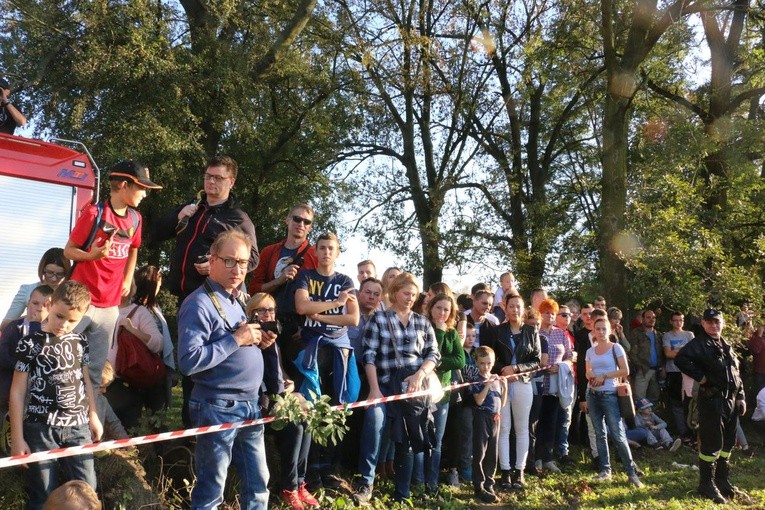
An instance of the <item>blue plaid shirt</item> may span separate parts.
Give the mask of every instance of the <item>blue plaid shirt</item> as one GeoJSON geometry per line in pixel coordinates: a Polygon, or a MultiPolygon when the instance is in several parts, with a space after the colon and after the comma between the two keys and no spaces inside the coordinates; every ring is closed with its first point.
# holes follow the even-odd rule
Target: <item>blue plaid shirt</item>
{"type": "Polygon", "coordinates": [[[382,385],[388,383],[395,369],[405,367],[417,370],[424,362],[429,360],[438,365],[440,358],[435,333],[429,320],[425,317],[410,311],[408,324],[406,328],[399,320],[395,310],[390,309],[382,311],[377,311],[368,321],[363,334],[363,354],[364,364],[376,365],[378,380],[382,385]]]}

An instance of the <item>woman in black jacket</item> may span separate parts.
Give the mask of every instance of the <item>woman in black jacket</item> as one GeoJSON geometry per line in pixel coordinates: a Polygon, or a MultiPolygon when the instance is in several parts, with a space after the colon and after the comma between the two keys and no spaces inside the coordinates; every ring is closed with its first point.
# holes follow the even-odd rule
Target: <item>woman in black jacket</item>
{"type": "Polygon", "coordinates": [[[525,485],[524,473],[529,447],[529,416],[533,399],[533,392],[530,372],[540,367],[541,345],[537,330],[533,327],[524,325],[523,317],[524,307],[524,300],[518,294],[507,294],[504,298],[506,321],[497,328],[495,337],[481,343],[494,348],[496,355],[495,372],[508,377],[508,399],[501,413],[499,444],[499,461],[502,472],[501,488],[523,489],[525,485]],[[513,421],[515,425],[515,469],[511,470],[510,459],[510,432],[513,421]]]}

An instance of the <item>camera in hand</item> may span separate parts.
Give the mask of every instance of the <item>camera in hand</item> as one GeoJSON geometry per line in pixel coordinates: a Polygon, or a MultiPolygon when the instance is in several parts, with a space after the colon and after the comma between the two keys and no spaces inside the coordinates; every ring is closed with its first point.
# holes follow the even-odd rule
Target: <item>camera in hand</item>
{"type": "Polygon", "coordinates": [[[247,322],[251,324],[256,324],[260,325],[261,330],[267,332],[272,332],[278,335],[281,333],[282,327],[279,321],[264,321],[260,320],[257,313],[254,313],[247,322]]]}

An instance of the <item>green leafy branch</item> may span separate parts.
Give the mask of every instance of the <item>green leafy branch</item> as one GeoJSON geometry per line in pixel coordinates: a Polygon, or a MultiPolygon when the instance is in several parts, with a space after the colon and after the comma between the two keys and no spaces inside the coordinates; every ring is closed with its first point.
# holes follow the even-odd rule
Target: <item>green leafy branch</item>
{"type": "Polygon", "coordinates": [[[278,395],[273,397],[274,404],[271,413],[275,418],[271,425],[274,430],[281,430],[289,423],[304,423],[307,432],[311,434],[313,441],[323,446],[327,446],[330,442],[336,445],[340,442],[350,427],[345,423],[351,411],[347,409],[333,409],[328,395],[316,395],[311,393],[312,401],[308,401],[298,393],[290,393],[282,396],[278,395]]]}

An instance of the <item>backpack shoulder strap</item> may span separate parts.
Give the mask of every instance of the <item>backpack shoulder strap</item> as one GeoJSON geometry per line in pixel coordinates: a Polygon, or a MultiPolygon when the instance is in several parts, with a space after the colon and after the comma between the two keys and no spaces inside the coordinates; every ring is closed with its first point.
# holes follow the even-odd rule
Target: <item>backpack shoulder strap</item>
{"type": "Polygon", "coordinates": [[[105,209],[105,202],[100,202],[96,204],[97,210],[97,214],[93,225],[86,241],[81,249],[85,251],[89,249],[93,242],[96,236],[99,226],[101,220],[105,209]]]}
{"type": "MultiPolygon", "coordinates": [[[[97,213],[92,227],[88,236],[85,243],[81,247],[82,251],[87,251],[90,247],[95,239],[105,208],[105,202],[98,202],[96,205],[97,209],[97,213]]],[[[67,278],[71,277],[77,264],[77,261],[72,261],[69,272],[67,278]]]]}
{"type": "Polygon", "coordinates": [[[133,226],[133,232],[135,232],[140,224],[141,220],[140,221],[140,216],[136,210],[132,207],[128,207],[128,210],[130,214],[132,220],[133,226]]]}

